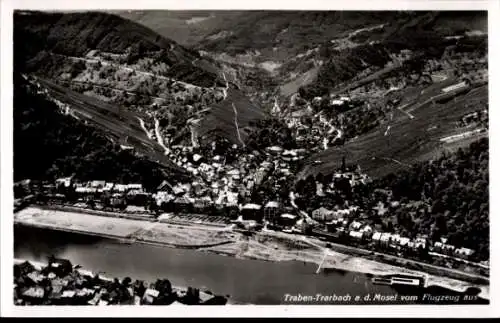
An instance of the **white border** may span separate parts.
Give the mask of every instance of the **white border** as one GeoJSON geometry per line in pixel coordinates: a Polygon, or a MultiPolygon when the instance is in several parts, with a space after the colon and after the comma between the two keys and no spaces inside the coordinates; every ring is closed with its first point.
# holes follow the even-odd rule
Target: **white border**
{"type": "MultiPolygon", "coordinates": [[[[204,9],[238,9],[339,10],[488,10],[489,26],[489,57],[493,58],[489,62],[490,112],[490,124],[495,125],[498,118],[499,87],[493,88],[499,84],[497,59],[500,55],[496,39],[500,39],[498,27],[500,2],[496,0],[465,0],[445,1],[437,0],[387,1],[359,0],[342,1],[312,0],[305,1],[275,0],[232,1],[216,0],[209,1],[191,0],[178,1],[172,0],[159,1],[147,0],[138,1],[128,0],[117,1],[105,0],[69,1],[63,0],[40,1],[34,0],[1,0],[1,29],[1,88],[0,130],[1,148],[0,179],[1,197],[0,202],[1,254],[1,316],[58,316],[77,317],[81,316],[94,317],[195,317],[204,316],[227,317],[354,317],[500,317],[498,278],[495,274],[500,266],[498,253],[493,252],[493,246],[500,242],[496,235],[499,222],[496,215],[490,216],[491,251],[490,306],[444,306],[420,305],[408,306],[404,305],[392,306],[341,306],[245,306],[205,307],[201,306],[189,307],[142,307],[132,306],[88,307],[15,307],[12,303],[12,261],[13,257],[12,188],[12,135],[12,15],[13,9],[60,10],[143,9],[197,10],[204,9]]],[[[490,164],[491,182],[499,178],[498,171],[494,161],[499,161],[496,146],[497,129],[490,126],[490,164]]],[[[500,209],[498,190],[494,185],[490,185],[490,210],[500,209]]]]}

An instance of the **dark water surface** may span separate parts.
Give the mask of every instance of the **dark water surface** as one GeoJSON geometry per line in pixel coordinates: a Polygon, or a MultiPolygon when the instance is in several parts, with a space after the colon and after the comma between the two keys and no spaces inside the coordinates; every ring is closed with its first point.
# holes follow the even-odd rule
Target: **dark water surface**
{"type": "MultiPolygon", "coordinates": [[[[372,300],[365,303],[374,304],[373,298],[377,293],[388,297],[398,294],[396,303],[422,303],[423,294],[444,295],[457,295],[460,299],[459,303],[477,303],[482,301],[463,301],[463,295],[440,288],[422,290],[410,289],[396,289],[391,286],[374,285],[368,276],[356,273],[328,270],[316,275],[317,265],[295,261],[285,262],[272,262],[242,259],[184,249],[178,249],[141,244],[126,244],[115,240],[58,231],[17,226],[14,232],[15,244],[14,257],[45,262],[48,256],[53,255],[57,257],[69,259],[73,264],[79,264],[85,269],[97,272],[102,272],[105,276],[122,278],[128,276],[134,280],[138,279],[153,281],[159,278],[168,278],[174,285],[195,287],[203,290],[207,289],[216,294],[229,295],[231,302],[238,303],[267,304],[294,304],[292,297],[285,295],[302,296],[332,296],[318,301],[303,301],[298,303],[329,304],[357,304],[364,303],[363,298],[369,294],[372,300]],[[418,295],[418,300],[401,301],[401,295],[418,295]],[[333,296],[342,296],[342,300],[336,300],[333,296]],[[356,296],[360,297],[359,301],[354,300],[356,296]]],[[[380,304],[389,304],[394,302],[379,301],[380,304]]],[[[427,298],[430,303],[435,304],[436,300],[427,298]]],[[[445,300],[440,300],[438,304],[442,304],[445,300]]]]}

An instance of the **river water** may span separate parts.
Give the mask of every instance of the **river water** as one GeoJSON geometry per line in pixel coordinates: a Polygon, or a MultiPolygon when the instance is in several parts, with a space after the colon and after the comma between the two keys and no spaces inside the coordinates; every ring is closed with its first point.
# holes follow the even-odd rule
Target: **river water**
{"type": "MultiPolygon", "coordinates": [[[[373,285],[370,278],[362,274],[329,270],[316,275],[317,265],[295,261],[283,262],[272,262],[242,259],[185,249],[177,249],[141,244],[126,244],[115,240],[57,231],[16,226],[14,232],[14,257],[23,259],[46,262],[48,256],[53,255],[57,257],[69,259],[73,264],[79,264],[85,269],[101,273],[106,276],[123,278],[127,276],[133,279],[153,281],[159,278],[168,278],[174,285],[195,287],[203,290],[207,289],[218,295],[230,295],[230,302],[237,303],[266,304],[292,304],[290,296],[286,302],[287,295],[328,295],[343,296],[344,300],[327,300],[315,304],[362,304],[364,296],[379,294],[390,296],[395,294],[402,295],[418,295],[420,299],[423,292],[395,289],[391,286],[373,285]],[[359,301],[355,302],[355,296],[362,297],[359,301]]],[[[432,294],[457,294],[448,291],[433,290],[432,294]]],[[[422,303],[418,300],[409,303],[422,303]]],[[[430,293],[427,288],[424,293],[430,293]]]]}

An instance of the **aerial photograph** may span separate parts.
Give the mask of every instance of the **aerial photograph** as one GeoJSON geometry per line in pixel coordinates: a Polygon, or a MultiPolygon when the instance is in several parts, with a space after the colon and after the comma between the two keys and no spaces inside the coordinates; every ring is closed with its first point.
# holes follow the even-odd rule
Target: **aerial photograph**
{"type": "Polygon", "coordinates": [[[17,306],[62,305],[414,305],[458,305],[490,304],[489,137],[488,62],[488,11],[473,11],[113,10],[51,11],[15,10],[13,16],[13,188],[13,258],[13,304],[17,306]]]}

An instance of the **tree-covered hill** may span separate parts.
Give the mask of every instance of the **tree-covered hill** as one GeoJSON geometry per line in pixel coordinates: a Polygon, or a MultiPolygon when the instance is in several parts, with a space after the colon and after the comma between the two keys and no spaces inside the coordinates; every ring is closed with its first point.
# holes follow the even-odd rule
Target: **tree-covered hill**
{"type": "Polygon", "coordinates": [[[131,150],[122,150],[118,144],[113,142],[102,132],[93,127],[86,125],[70,116],[62,114],[56,104],[49,100],[42,94],[37,94],[37,89],[30,85],[20,76],[16,74],[14,86],[14,181],[28,178],[42,180],[74,175],[80,180],[104,180],[116,182],[140,182],[149,188],[154,188],[164,179],[168,178],[173,181],[181,179],[183,175],[151,161],[144,157],[135,155],[131,150]]]}

